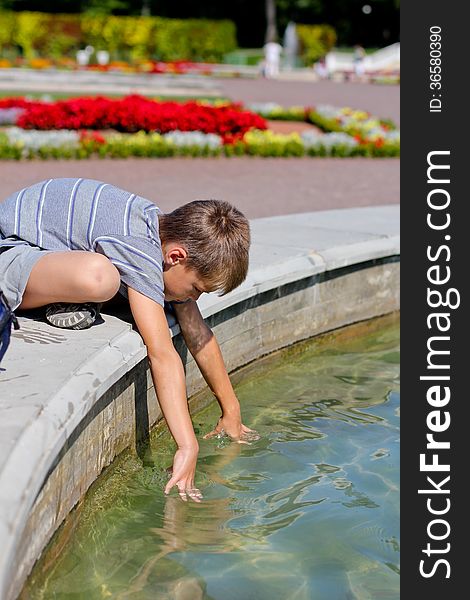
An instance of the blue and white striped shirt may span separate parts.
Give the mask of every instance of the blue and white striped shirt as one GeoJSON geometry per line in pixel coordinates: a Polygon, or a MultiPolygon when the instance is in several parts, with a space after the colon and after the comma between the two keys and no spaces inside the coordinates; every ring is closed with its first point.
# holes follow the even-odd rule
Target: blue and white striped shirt
{"type": "Polygon", "coordinates": [[[157,216],[162,212],[149,200],[106,183],[89,179],[57,178],[40,182],[13,194],[0,204],[0,246],[11,246],[24,244],[35,245],[47,250],[77,250],[97,252],[106,256],[116,267],[120,273],[122,283],[120,292],[127,296],[127,285],[160,304],[164,304],[163,261],[157,216]]]}

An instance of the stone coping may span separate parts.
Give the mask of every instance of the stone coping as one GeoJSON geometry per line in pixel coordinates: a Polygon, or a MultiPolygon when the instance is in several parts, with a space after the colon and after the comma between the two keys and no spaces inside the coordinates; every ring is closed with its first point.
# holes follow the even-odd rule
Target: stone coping
{"type": "MultiPolygon", "coordinates": [[[[73,331],[56,329],[43,322],[41,316],[32,311],[29,317],[19,316],[21,329],[13,333],[11,345],[0,367],[0,548],[0,598],[11,598],[11,582],[19,566],[14,562],[19,542],[33,506],[60,453],[77,427],[91,412],[103,395],[146,357],[146,351],[141,338],[130,323],[112,314],[104,314],[102,322],[85,331],[73,331]]],[[[222,298],[212,295],[201,296],[199,303],[203,316],[212,319],[219,313],[284,286],[323,274],[338,274],[399,257],[399,206],[394,205],[307,213],[251,220],[252,240],[249,275],[243,285],[222,298]]],[[[178,325],[172,327],[173,336],[178,333],[178,325]]]]}

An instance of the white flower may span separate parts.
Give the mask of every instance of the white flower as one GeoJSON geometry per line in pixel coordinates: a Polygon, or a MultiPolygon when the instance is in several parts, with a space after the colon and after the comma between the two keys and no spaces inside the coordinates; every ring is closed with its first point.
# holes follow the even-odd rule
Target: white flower
{"type": "Polygon", "coordinates": [[[174,130],[161,136],[168,141],[179,147],[207,147],[211,149],[215,149],[222,146],[222,139],[219,135],[210,133],[208,134],[197,131],[193,131],[183,132],[178,130],[174,130]]]}
{"type": "Polygon", "coordinates": [[[335,118],[343,116],[340,110],[340,109],[337,108],[330,105],[319,105],[315,107],[315,112],[316,112],[322,116],[329,119],[335,119],[335,118]]]}
{"type": "Polygon", "coordinates": [[[282,106],[276,103],[272,102],[266,102],[264,103],[250,103],[246,105],[247,109],[263,116],[269,117],[273,113],[277,112],[281,112],[284,110],[282,106]]]}
{"type": "Polygon", "coordinates": [[[18,144],[22,145],[24,149],[31,150],[38,150],[42,147],[53,147],[55,148],[66,147],[79,148],[80,135],[77,131],[61,130],[46,131],[28,130],[24,130],[16,127],[12,127],[4,130],[10,144],[18,144]]]}
{"type": "Polygon", "coordinates": [[[319,149],[324,148],[327,152],[331,152],[332,148],[340,146],[343,148],[350,149],[354,148],[359,143],[353,137],[341,132],[337,133],[330,133],[322,135],[309,131],[305,131],[301,135],[305,148],[308,149],[312,148],[319,149]]]}

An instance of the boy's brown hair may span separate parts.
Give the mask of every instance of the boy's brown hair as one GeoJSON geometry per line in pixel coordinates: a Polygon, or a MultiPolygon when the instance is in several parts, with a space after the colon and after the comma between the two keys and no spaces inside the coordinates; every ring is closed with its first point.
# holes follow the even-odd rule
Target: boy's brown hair
{"type": "Polygon", "coordinates": [[[239,210],[227,202],[216,200],[197,200],[184,205],[165,215],[159,215],[159,224],[161,241],[178,243],[185,247],[188,254],[187,263],[188,268],[194,269],[212,291],[218,290],[223,295],[234,289],[244,281],[248,271],[250,236],[249,222],[239,210]]]}

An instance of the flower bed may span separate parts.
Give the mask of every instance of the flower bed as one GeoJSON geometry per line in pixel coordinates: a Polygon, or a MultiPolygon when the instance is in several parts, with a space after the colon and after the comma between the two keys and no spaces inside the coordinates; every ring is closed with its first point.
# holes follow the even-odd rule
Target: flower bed
{"type": "Polygon", "coordinates": [[[274,103],[253,103],[246,105],[249,109],[267,119],[276,120],[304,121],[315,125],[325,132],[342,132],[354,137],[360,142],[374,142],[382,140],[385,145],[389,141],[395,144],[400,142],[400,134],[393,122],[389,120],[380,119],[365,111],[355,110],[349,107],[339,108],[327,105],[319,105],[314,108],[295,106],[286,108],[274,103]]]}
{"type": "Polygon", "coordinates": [[[274,157],[327,156],[360,156],[373,157],[400,156],[400,135],[392,123],[382,121],[362,111],[321,106],[315,108],[293,107],[285,109],[276,105],[249,105],[257,114],[243,109],[242,105],[222,103],[216,106],[195,102],[156,102],[136,95],[119,100],[112,100],[105,98],[80,98],[55,102],[30,101],[26,99],[0,99],[0,124],[18,126],[0,129],[0,158],[9,159],[34,158],[74,158],[144,156],[148,157],[241,155],[274,157]],[[268,131],[264,116],[275,119],[287,115],[287,120],[314,123],[324,132],[314,130],[283,134],[268,131]]]}
{"type": "Polygon", "coordinates": [[[28,102],[19,98],[17,106],[14,99],[0,100],[0,109],[20,107],[23,111],[16,119],[15,124],[24,129],[48,130],[57,129],[66,129],[73,130],[88,129],[105,130],[110,129],[130,133],[140,131],[165,133],[176,130],[185,131],[199,131],[205,133],[216,133],[229,141],[240,138],[251,128],[266,129],[266,124],[263,118],[234,104],[219,106],[210,106],[195,102],[178,103],[174,102],[159,102],[135,95],[117,100],[112,100],[104,97],[90,98],[78,98],[53,102],[28,102]]]}
{"type": "Polygon", "coordinates": [[[354,110],[348,107],[340,109],[326,105],[322,105],[309,112],[308,118],[310,122],[316,125],[325,131],[334,131],[343,132],[355,137],[359,141],[363,140],[375,142],[376,140],[399,142],[399,132],[391,121],[382,120],[364,111],[354,110]]]}
{"type": "Polygon", "coordinates": [[[5,128],[0,134],[0,159],[65,158],[78,158],[101,157],[120,158],[131,157],[214,156],[252,156],[275,157],[328,156],[340,157],[357,156],[375,157],[398,156],[399,146],[359,142],[347,134],[335,133],[316,135],[308,132],[285,135],[259,130],[247,132],[244,137],[230,144],[225,144],[221,136],[199,132],[186,132],[174,131],[166,134],[139,132],[134,134],[120,133],[108,133],[103,135],[95,131],[49,131],[45,132],[24,130],[17,128],[5,128]]]}
{"type": "MultiPolygon", "coordinates": [[[[203,75],[210,76],[214,74],[214,65],[210,63],[205,63],[182,60],[169,61],[145,60],[137,60],[133,62],[129,62],[121,60],[114,60],[104,65],[99,64],[79,65],[75,59],[69,57],[51,58],[34,58],[28,59],[19,57],[12,60],[4,59],[0,59],[0,69],[17,68],[22,68],[38,70],[53,69],[72,71],[89,71],[135,73],[166,74],[175,74],[180,75],[184,74],[203,75]]],[[[234,67],[234,73],[238,72],[234,67]]]]}

